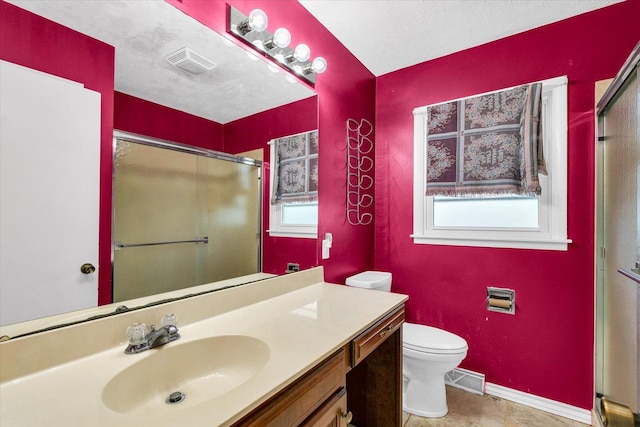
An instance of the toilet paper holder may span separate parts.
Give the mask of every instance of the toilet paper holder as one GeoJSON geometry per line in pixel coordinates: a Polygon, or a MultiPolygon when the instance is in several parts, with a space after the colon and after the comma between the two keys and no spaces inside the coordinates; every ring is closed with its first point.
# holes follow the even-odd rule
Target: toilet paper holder
{"type": "Polygon", "coordinates": [[[487,299],[486,297],[487,310],[491,311],[511,314],[515,314],[515,290],[503,288],[489,287],[487,289],[487,299]]]}

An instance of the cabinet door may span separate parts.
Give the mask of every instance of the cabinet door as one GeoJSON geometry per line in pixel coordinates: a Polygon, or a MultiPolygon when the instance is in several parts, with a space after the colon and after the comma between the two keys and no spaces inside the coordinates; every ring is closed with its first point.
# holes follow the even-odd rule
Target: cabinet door
{"type": "Polygon", "coordinates": [[[343,388],[331,398],[326,401],[315,413],[302,423],[300,427],[347,427],[350,416],[347,411],[347,398],[346,389],[343,388]]]}

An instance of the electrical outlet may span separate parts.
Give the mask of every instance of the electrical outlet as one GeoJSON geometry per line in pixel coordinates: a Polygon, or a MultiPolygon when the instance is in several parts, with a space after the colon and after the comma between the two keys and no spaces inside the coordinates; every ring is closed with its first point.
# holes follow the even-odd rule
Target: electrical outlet
{"type": "Polygon", "coordinates": [[[297,272],[300,270],[300,267],[298,263],[287,263],[287,268],[286,272],[288,273],[297,272]]]}

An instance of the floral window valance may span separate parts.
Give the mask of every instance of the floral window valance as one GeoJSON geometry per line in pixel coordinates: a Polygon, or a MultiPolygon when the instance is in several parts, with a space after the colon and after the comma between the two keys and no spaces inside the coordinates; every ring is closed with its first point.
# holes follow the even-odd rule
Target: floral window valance
{"type": "Polygon", "coordinates": [[[270,141],[275,145],[275,157],[272,161],[272,165],[275,169],[272,199],[272,204],[278,203],[313,202],[318,200],[318,130],[279,138],[270,141]]]}
{"type": "Polygon", "coordinates": [[[540,116],[542,83],[535,83],[510,89],[444,103],[427,107],[426,124],[427,159],[426,196],[486,196],[506,194],[539,195],[541,191],[537,173],[546,173],[542,148],[540,116]]]}

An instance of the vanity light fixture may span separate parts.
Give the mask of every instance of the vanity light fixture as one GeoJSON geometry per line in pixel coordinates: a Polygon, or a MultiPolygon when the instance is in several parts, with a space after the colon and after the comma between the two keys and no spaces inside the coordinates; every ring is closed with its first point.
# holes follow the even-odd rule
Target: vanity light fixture
{"type": "Polygon", "coordinates": [[[324,72],[327,68],[327,61],[322,57],[317,57],[311,60],[311,50],[308,45],[301,43],[292,48],[290,47],[291,39],[291,33],[285,28],[277,28],[273,34],[267,30],[268,18],[265,12],[259,9],[254,9],[247,16],[232,6],[228,6],[228,25],[227,32],[244,43],[259,54],[272,60],[277,64],[313,85],[316,81],[316,75],[324,72]]]}

